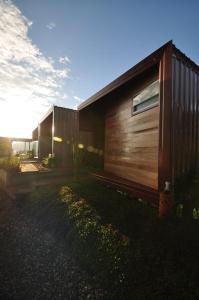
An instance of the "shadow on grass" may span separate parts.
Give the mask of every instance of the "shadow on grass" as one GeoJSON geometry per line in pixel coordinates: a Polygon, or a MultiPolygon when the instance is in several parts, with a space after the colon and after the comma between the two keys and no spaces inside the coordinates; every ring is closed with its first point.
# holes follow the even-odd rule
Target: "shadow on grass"
{"type": "MultiPolygon", "coordinates": [[[[173,218],[169,220],[158,220],[156,211],[145,203],[139,202],[132,198],[117,192],[102,185],[87,177],[84,178],[76,176],[67,179],[66,185],[70,187],[77,196],[85,198],[100,216],[104,224],[110,224],[120,232],[126,235],[130,238],[130,247],[128,263],[126,267],[127,281],[117,289],[112,283],[110,278],[103,280],[110,289],[109,294],[109,299],[153,299],[157,298],[162,299],[199,299],[198,282],[199,273],[197,264],[199,256],[199,226],[198,222],[190,219],[185,220],[173,218]]],[[[77,245],[73,238],[74,231],[71,230],[70,223],[57,196],[61,186],[49,187],[36,189],[30,196],[29,200],[24,201],[24,209],[41,222],[46,230],[50,230],[60,239],[65,239],[67,246],[71,248],[75,256],[75,248],[77,245]]],[[[95,266],[87,266],[89,271],[95,272],[95,266]]],[[[80,263],[85,267],[84,262],[79,258],[80,263]]]]}

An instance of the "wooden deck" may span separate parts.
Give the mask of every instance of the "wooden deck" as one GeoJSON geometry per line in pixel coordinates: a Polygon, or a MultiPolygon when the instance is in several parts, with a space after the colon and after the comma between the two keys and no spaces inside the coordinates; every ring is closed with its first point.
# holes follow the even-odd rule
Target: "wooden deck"
{"type": "Polygon", "coordinates": [[[50,170],[50,169],[43,166],[42,165],[38,160],[25,160],[27,161],[22,161],[21,166],[20,164],[21,170],[22,173],[31,172],[49,172],[50,170]]]}

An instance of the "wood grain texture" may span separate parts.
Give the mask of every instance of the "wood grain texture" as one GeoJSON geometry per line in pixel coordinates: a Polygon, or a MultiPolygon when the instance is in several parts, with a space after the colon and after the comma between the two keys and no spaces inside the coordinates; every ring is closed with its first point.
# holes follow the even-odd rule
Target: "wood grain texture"
{"type": "Polygon", "coordinates": [[[62,142],[59,142],[53,141],[53,153],[54,151],[56,157],[59,159],[61,164],[66,167],[72,167],[74,159],[74,153],[75,149],[78,139],[78,112],[74,110],[57,107],[55,105],[54,110],[54,137],[62,138],[62,142]]]}
{"type": "Polygon", "coordinates": [[[150,77],[135,88],[132,86],[126,94],[120,96],[111,106],[107,108],[105,119],[105,147],[104,170],[108,172],[116,175],[133,182],[137,183],[156,189],[158,188],[158,150],[159,142],[158,138],[159,134],[159,105],[146,111],[140,113],[132,116],[131,110],[132,108],[132,99],[134,94],[142,87],[151,81],[151,77],[156,78],[153,73],[150,77]]]}

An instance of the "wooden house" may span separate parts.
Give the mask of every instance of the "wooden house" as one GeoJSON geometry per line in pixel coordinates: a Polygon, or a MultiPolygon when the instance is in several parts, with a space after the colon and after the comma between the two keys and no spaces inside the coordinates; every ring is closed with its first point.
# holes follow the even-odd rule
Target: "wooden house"
{"type": "Polygon", "coordinates": [[[177,179],[182,178],[198,167],[199,112],[199,67],[169,41],[164,45],[81,104],[78,108],[79,112],[79,129],[81,133],[83,145],[86,136],[86,152],[93,152],[96,157],[103,151],[103,160],[102,171],[94,175],[105,182],[130,191],[136,196],[150,200],[154,205],[158,205],[161,193],[165,192],[172,193],[177,179]]]}
{"type": "Polygon", "coordinates": [[[70,109],[56,106],[52,106],[50,110],[44,116],[40,122],[38,126],[33,132],[33,140],[38,142],[38,157],[41,161],[45,157],[49,156],[49,154],[55,156],[58,160],[59,166],[64,167],[71,168],[73,164],[74,159],[74,154],[77,141],[78,129],[78,115],[77,110],[70,109]]]}

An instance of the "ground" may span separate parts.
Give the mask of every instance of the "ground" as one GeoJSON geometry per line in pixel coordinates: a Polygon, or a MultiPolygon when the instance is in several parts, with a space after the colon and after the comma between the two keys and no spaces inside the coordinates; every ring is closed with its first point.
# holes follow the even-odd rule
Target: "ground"
{"type": "Polygon", "coordinates": [[[81,269],[74,260],[71,253],[68,250],[62,238],[54,233],[56,232],[46,230],[46,221],[37,223],[35,219],[26,214],[22,208],[20,200],[14,201],[9,200],[6,196],[2,194],[0,200],[0,271],[0,299],[103,299],[103,293],[101,289],[92,284],[92,278],[81,269]]]}
{"type": "MultiPolygon", "coordinates": [[[[52,185],[45,187],[36,187],[29,200],[20,198],[15,201],[10,201],[5,196],[0,196],[0,299],[107,299],[121,299],[152,300],[157,299],[192,300],[199,299],[198,281],[199,275],[198,263],[199,257],[199,220],[187,216],[165,220],[158,220],[156,211],[144,202],[115,191],[92,180],[88,177],[83,176],[83,178],[73,177],[67,179],[65,183],[70,187],[78,197],[83,197],[97,212],[101,219],[102,224],[109,224],[130,239],[130,249],[128,263],[126,268],[127,278],[127,284],[121,288],[122,294],[114,288],[116,292],[114,298],[106,297],[115,291],[111,288],[113,277],[109,278],[105,277],[106,284],[103,288],[98,285],[96,263],[84,265],[81,258],[78,260],[77,255],[70,244],[73,237],[68,229],[68,216],[62,207],[56,194],[57,187],[52,185]]],[[[86,243],[83,257],[89,254],[88,247],[86,243]]],[[[95,262],[95,244],[91,254],[95,262]]],[[[99,266],[104,271],[104,265],[99,266]]]]}

